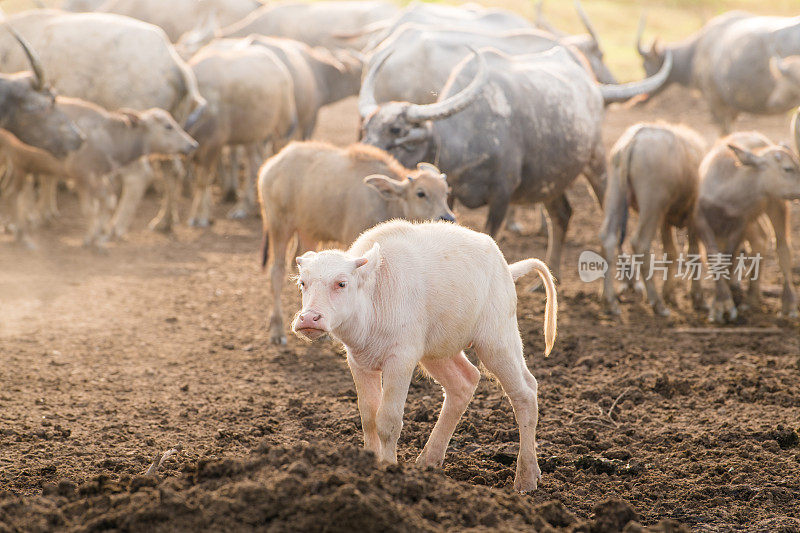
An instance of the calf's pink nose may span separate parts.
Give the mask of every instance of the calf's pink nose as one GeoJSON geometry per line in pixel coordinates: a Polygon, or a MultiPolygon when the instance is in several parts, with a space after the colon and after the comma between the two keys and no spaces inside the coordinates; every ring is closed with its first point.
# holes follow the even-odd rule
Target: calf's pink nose
{"type": "Polygon", "coordinates": [[[308,327],[315,327],[318,325],[316,323],[320,321],[322,317],[320,313],[313,311],[309,311],[304,313],[300,314],[298,322],[296,327],[300,329],[308,327]]]}

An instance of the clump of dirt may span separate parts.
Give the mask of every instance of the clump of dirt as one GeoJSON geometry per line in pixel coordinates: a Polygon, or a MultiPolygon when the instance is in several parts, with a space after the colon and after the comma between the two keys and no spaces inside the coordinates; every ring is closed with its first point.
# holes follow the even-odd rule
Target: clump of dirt
{"type": "Polygon", "coordinates": [[[42,496],[23,498],[8,493],[0,494],[0,531],[50,531],[54,530],[93,531],[115,530],[128,531],[268,530],[273,531],[429,531],[483,529],[557,531],[596,533],[627,531],[676,532],[689,530],[667,519],[648,529],[639,524],[639,514],[627,503],[614,498],[596,505],[592,518],[582,521],[557,500],[535,505],[527,498],[512,491],[459,483],[435,470],[377,463],[373,454],[352,446],[342,447],[326,443],[300,443],[289,447],[264,443],[245,459],[203,460],[185,468],[182,476],[161,480],[147,476],[96,477],[80,485],[67,480],[45,485],[42,496]]]}

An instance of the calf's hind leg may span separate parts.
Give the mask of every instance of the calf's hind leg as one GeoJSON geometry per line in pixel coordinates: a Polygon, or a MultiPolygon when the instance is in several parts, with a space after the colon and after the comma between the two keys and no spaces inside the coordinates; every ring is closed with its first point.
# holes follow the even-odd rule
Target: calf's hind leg
{"type": "Polygon", "coordinates": [[[269,252],[272,263],[270,269],[270,282],[273,299],[272,312],[269,321],[270,341],[274,344],[286,344],[287,340],[284,328],[281,300],[281,293],[285,279],[286,265],[286,254],[288,243],[290,239],[290,232],[275,220],[271,220],[269,228],[269,252]]]}
{"type": "Polygon", "coordinates": [[[514,489],[523,492],[536,490],[542,472],[538,465],[535,440],[538,421],[538,386],[535,378],[528,369],[523,356],[522,342],[516,327],[508,331],[498,338],[475,341],[475,347],[478,357],[488,371],[498,379],[512,406],[520,433],[520,448],[517,461],[514,489]]]}
{"type": "Polygon", "coordinates": [[[423,450],[415,462],[424,466],[439,466],[443,463],[447,447],[458,423],[472,398],[474,392],[480,379],[480,371],[466,358],[465,353],[461,352],[451,359],[422,359],[421,365],[427,373],[439,383],[444,390],[444,401],[440,415],[423,450]]]}

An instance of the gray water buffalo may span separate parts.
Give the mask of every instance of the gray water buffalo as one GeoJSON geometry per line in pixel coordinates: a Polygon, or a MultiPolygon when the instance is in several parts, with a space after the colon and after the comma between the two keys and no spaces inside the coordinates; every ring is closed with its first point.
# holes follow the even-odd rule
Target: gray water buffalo
{"type": "MultiPolygon", "coordinates": [[[[154,154],[188,154],[197,147],[197,143],[184,132],[168,112],[158,109],[153,109],[142,112],[128,110],[110,112],[83,100],[60,97],[55,106],[77,124],[86,135],[86,141],[62,161],[57,160],[46,153],[23,145],[7,137],[0,139],[0,149],[9,174],[4,192],[12,199],[22,190],[27,174],[48,175],[51,180],[66,179],[76,184],[84,211],[89,221],[84,241],[86,245],[102,246],[107,236],[107,223],[110,218],[115,198],[109,179],[110,174],[145,155],[154,154]]],[[[18,239],[30,245],[26,220],[29,213],[22,211],[18,203],[16,222],[18,239]]]]}
{"type": "Polygon", "coordinates": [[[286,343],[280,297],[285,275],[287,245],[293,236],[297,235],[300,248],[313,251],[319,242],[336,241],[346,245],[352,243],[360,233],[381,222],[396,218],[424,221],[440,219],[453,221],[454,217],[447,205],[448,186],[445,177],[433,165],[422,163],[415,169],[404,168],[389,154],[372,146],[357,144],[342,148],[319,142],[295,142],[265,163],[260,171],[258,189],[264,228],[263,267],[272,258],[270,275],[273,294],[273,308],[270,320],[270,335],[273,343],[286,343]]]}
{"type": "Polygon", "coordinates": [[[185,33],[209,23],[218,24],[223,27],[234,23],[244,18],[263,4],[256,0],[169,0],[169,7],[165,7],[164,0],[106,0],[91,11],[120,14],[153,24],[162,28],[172,42],[176,42],[185,33]]]}
{"type": "Polygon", "coordinates": [[[32,73],[25,72],[10,75],[0,74],[0,127],[6,130],[28,145],[44,150],[56,157],[63,158],[70,152],[79,148],[83,141],[83,135],[71,120],[55,106],[55,96],[48,85],[43,65],[28,43],[15,30],[10,30],[27,57],[32,73]]]}
{"type": "Polygon", "coordinates": [[[414,24],[431,28],[445,28],[453,30],[472,31],[495,33],[518,29],[532,29],[530,22],[524,18],[507,10],[497,9],[487,9],[476,6],[470,8],[423,2],[414,2],[393,18],[376,22],[353,35],[341,37],[351,40],[356,40],[369,37],[363,51],[371,51],[377,48],[381,43],[407,24],[414,24]]]}
{"type": "Polygon", "coordinates": [[[203,28],[188,32],[178,40],[176,46],[184,58],[190,57],[203,46],[215,38],[242,38],[254,34],[294,39],[312,46],[321,46],[329,48],[342,48],[361,49],[364,45],[363,41],[351,41],[335,37],[337,33],[355,33],[372,23],[392,17],[398,10],[394,4],[377,0],[359,1],[336,0],[332,1],[307,3],[299,2],[283,2],[265,5],[241,20],[217,31],[203,28]]]}
{"type": "MultiPolygon", "coordinates": [[[[400,28],[379,46],[371,55],[365,70],[374,72],[375,88],[374,96],[377,102],[405,101],[423,104],[435,102],[454,67],[469,54],[469,46],[482,48],[491,47],[510,55],[524,55],[556,48],[565,48],[558,39],[548,33],[534,29],[513,30],[501,33],[488,33],[471,30],[441,29],[409,24],[400,28]],[[408,72],[415,72],[409,77],[408,72]]],[[[566,47],[570,54],[569,60],[580,64],[589,70],[589,65],[577,49],[566,47]]]]}
{"type": "MultiPolygon", "coordinates": [[[[750,255],[764,254],[768,238],[762,215],[766,214],[774,232],[779,263],[783,276],[782,315],[792,318],[798,317],[797,296],[792,280],[792,261],[789,243],[790,214],[788,200],[800,199],[800,162],[797,155],[785,146],[776,145],[758,132],[739,132],[720,139],[704,159],[700,167],[700,185],[693,223],[705,247],[709,268],[726,273],[717,277],[715,296],[709,312],[709,321],[723,323],[725,319],[736,320],[739,310],[760,306],[760,290],[758,277],[751,277],[746,300],[737,308],[731,290],[731,283],[737,281],[736,269],[740,266],[737,256],[745,239],[750,243],[750,255]]],[[[796,149],[800,150],[800,133],[797,111],[792,121],[792,128],[796,149]]]]}
{"type": "MultiPolygon", "coordinates": [[[[605,214],[600,233],[606,260],[609,265],[617,265],[617,248],[622,245],[625,238],[629,206],[639,212],[638,224],[632,240],[633,252],[642,258],[639,281],[644,281],[648,300],[657,315],[669,316],[670,312],[665,302],[675,305],[676,272],[678,257],[674,229],[689,226],[697,195],[698,183],[698,168],[706,151],[705,142],[694,130],[684,126],[659,123],[635,125],[626,130],[611,150],[608,181],[604,205],[605,214]],[[668,264],[664,277],[663,298],[657,293],[651,265],[656,264],[651,253],[652,243],[659,229],[668,264]]],[[[613,314],[620,314],[613,274],[609,269],[604,279],[603,300],[613,314]]],[[[699,249],[696,235],[690,226],[689,237],[689,254],[698,254],[699,249]]],[[[699,279],[692,279],[692,297],[696,303],[703,298],[699,279]]]]}
{"type": "Polygon", "coordinates": [[[538,54],[512,57],[488,48],[477,58],[467,58],[454,69],[437,102],[423,105],[409,102],[391,102],[379,106],[374,96],[375,67],[365,78],[359,100],[359,112],[363,118],[362,137],[365,142],[387,150],[408,167],[423,161],[432,162],[448,174],[454,197],[468,208],[490,205],[486,229],[494,237],[500,228],[510,203],[527,204],[543,202],[551,218],[547,261],[557,273],[560,266],[560,254],[571,211],[564,191],[581,172],[587,176],[601,199],[605,186],[605,153],[602,145],[601,128],[605,103],[624,100],[659,87],[669,71],[670,60],[658,75],[644,81],[622,86],[598,84],[585,68],[578,65],[563,47],[538,54]]]}
{"type": "Polygon", "coordinates": [[[271,50],[287,68],[293,80],[295,102],[299,123],[296,137],[304,140],[310,138],[315,127],[318,113],[322,107],[358,93],[361,85],[362,61],[348,50],[329,50],[323,47],[312,47],[302,42],[291,39],[253,35],[242,39],[217,39],[203,49],[226,49],[244,46],[259,46],[271,50]]]}
{"type": "Polygon", "coordinates": [[[774,114],[783,113],[800,104],[800,18],[754,16],[744,12],[734,11],[715,17],[700,30],[681,42],[663,45],[656,39],[648,48],[642,47],[641,38],[644,27],[644,16],[641,21],[637,38],[637,49],[642,57],[645,70],[650,74],[659,69],[667,52],[673,57],[674,65],[664,86],[674,83],[698,89],[708,104],[713,117],[723,134],[729,133],[737,116],[743,112],[757,114],[774,114]]]}
{"type": "Polygon", "coordinates": [[[255,177],[260,160],[259,147],[271,141],[275,150],[280,149],[297,130],[298,122],[291,74],[276,54],[263,46],[242,42],[238,46],[218,48],[212,45],[200,51],[190,62],[202,93],[208,102],[208,110],[199,121],[187,125],[187,130],[201,145],[194,157],[196,170],[194,195],[189,220],[189,225],[208,226],[211,221],[211,194],[212,176],[224,146],[246,146],[249,152],[251,174],[248,178],[236,209],[241,209],[245,214],[255,209],[255,177]]]}

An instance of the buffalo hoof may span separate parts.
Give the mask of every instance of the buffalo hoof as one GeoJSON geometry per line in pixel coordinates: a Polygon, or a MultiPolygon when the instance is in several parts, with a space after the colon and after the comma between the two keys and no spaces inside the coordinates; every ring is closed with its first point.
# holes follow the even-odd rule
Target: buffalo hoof
{"type": "Polygon", "coordinates": [[[621,316],[621,308],[618,301],[617,302],[616,298],[612,300],[603,300],[603,304],[606,311],[610,314],[614,316],[621,316]]]}
{"type": "Polygon", "coordinates": [[[227,219],[244,219],[251,215],[251,211],[244,207],[240,206],[236,206],[230,210],[227,215],[227,219]]]}
{"type": "Polygon", "coordinates": [[[171,233],[173,229],[173,224],[169,217],[163,216],[152,220],[148,225],[148,227],[151,231],[155,231],[166,234],[171,233]]]}
{"type": "Polygon", "coordinates": [[[709,321],[713,323],[722,324],[735,321],[738,317],[738,311],[731,298],[729,300],[722,302],[715,301],[712,306],[709,312],[709,321]]]}
{"type": "Polygon", "coordinates": [[[444,461],[444,457],[438,458],[439,457],[434,458],[430,457],[428,453],[424,449],[417,458],[415,464],[417,467],[424,468],[430,467],[435,468],[441,468],[444,461]]]}
{"type": "Polygon", "coordinates": [[[507,223],[505,227],[507,231],[508,231],[513,234],[517,235],[521,235],[523,233],[523,229],[524,229],[518,222],[514,221],[514,222],[507,223]]]}
{"type": "Polygon", "coordinates": [[[271,334],[270,341],[273,345],[286,345],[287,343],[287,339],[286,335],[282,334],[272,335],[271,334]]]}
{"type": "Polygon", "coordinates": [[[800,315],[797,308],[795,308],[788,311],[784,310],[779,313],[779,316],[790,319],[796,319],[800,317],[800,315]]]}
{"type": "Polygon", "coordinates": [[[658,316],[666,318],[670,316],[671,312],[669,308],[662,302],[656,302],[653,306],[654,313],[658,316]]]}
{"type": "Polygon", "coordinates": [[[514,490],[521,493],[533,492],[537,489],[539,480],[541,479],[541,473],[537,466],[536,472],[523,476],[517,474],[514,481],[514,490]]]}
{"type": "Polygon", "coordinates": [[[694,309],[700,311],[709,311],[708,305],[704,299],[702,293],[692,293],[691,296],[692,304],[694,309]]]}
{"type": "Polygon", "coordinates": [[[212,223],[208,218],[204,217],[195,217],[197,218],[192,218],[188,221],[188,225],[192,227],[205,228],[210,227],[212,223]]]}

